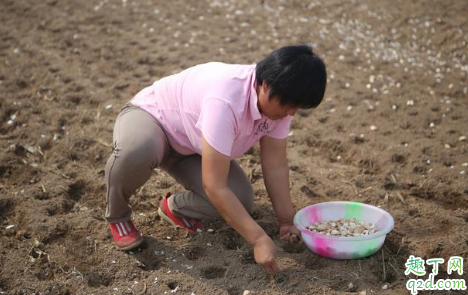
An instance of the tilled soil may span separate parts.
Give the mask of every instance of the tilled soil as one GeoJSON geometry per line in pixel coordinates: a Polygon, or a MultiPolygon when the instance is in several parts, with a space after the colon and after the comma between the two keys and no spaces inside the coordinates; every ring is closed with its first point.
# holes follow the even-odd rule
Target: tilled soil
{"type": "MultiPolygon", "coordinates": [[[[468,259],[468,119],[467,2],[462,0],[302,1],[217,1],[47,0],[43,1],[1,0],[0,5],[0,274],[0,294],[242,294],[246,289],[258,294],[406,294],[405,262],[410,255],[425,258],[460,256],[468,259]],[[145,243],[135,252],[120,252],[113,247],[104,218],[105,200],[104,166],[111,149],[113,123],[121,107],[141,89],[162,77],[203,62],[254,63],[277,47],[300,42],[311,43],[327,63],[329,80],[325,101],[314,111],[299,111],[293,121],[288,152],[293,200],[296,210],[318,202],[339,200],[358,201],[382,207],[392,214],[396,222],[382,249],[371,257],[357,260],[332,260],[315,255],[302,246],[283,245],[277,238],[277,224],[263,184],[257,147],[238,160],[252,181],[256,195],[253,217],[276,241],[282,272],[274,278],[255,263],[251,247],[221,220],[205,224],[214,231],[191,235],[167,226],[156,216],[160,196],[183,189],[165,173],[157,170],[149,181],[132,199],[135,222],[145,236],[145,243]]],[[[441,265],[439,278],[458,278],[441,265]]]]}

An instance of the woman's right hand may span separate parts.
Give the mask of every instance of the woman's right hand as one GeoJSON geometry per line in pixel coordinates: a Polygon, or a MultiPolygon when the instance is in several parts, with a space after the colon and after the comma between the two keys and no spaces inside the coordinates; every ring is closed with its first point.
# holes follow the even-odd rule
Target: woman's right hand
{"type": "Polygon", "coordinates": [[[253,244],[254,256],[256,262],[264,267],[269,272],[272,274],[277,274],[281,270],[279,266],[276,261],[276,247],[273,241],[268,235],[264,234],[253,244]]]}

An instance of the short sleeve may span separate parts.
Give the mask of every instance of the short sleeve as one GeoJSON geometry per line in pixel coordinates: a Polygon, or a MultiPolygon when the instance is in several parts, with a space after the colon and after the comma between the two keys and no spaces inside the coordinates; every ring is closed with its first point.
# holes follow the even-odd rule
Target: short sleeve
{"type": "Polygon", "coordinates": [[[215,149],[219,152],[227,156],[231,156],[232,148],[236,134],[237,126],[237,122],[236,117],[232,109],[228,103],[219,99],[206,99],[203,103],[200,115],[198,120],[196,126],[201,132],[206,141],[215,149]]]}
{"type": "Polygon", "coordinates": [[[288,137],[291,122],[292,118],[291,116],[286,116],[288,117],[278,120],[278,123],[273,130],[269,132],[267,136],[277,139],[284,139],[288,137]]]}

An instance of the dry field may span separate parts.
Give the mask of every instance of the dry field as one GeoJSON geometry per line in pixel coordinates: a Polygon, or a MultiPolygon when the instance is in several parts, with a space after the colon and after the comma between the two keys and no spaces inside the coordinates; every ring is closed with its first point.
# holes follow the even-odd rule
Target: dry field
{"type": "MultiPolygon", "coordinates": [[[[468,259],[468,43],[467,0],[429,1],[261,0],[183,1],[127,0],[81,1],[77,0],[0,0],[0,294],[243,294],[245,289],[257,294],[406,294],[405,262],[410,255],[426,258],[461,256],[468,259]],[[279,46],[302,42],[312,44],[328,65],[329,81],[325,100],[316,110],[300,112],[293,120],[288,153],[290,162],[293,202],[296,209],[320,202],[338,200],[358,201],[380,206],[394,215],[395,225],[381,251],[366,259],[343,261],[326,259],[311,253],[303,246],[284,245],[277,238],[277,225],[263,185],[257,149],[239,159],[252,181],[256,194],[254,217],[275,240],[283,272],[273,278],[255,263],[250,246],[221,220],[205,224],[215,231],[187,236],[181,231],[166,226],[157,216],[158,199],[166,193],[182,189],[166,174],[157,170],[147,184],[132,198],[135,222],[145,236],[145,243],[139,250],[130,253],[118,251],[113,246],[103,217],[105,205],[104,166],[111,149],[113,123],[121,107],[141,89],[162,77],[203,62],[254,63],[279,46]]],[[[447,274],[445,264],[439,273],[440,278],[457,278],[447,274]]]]}

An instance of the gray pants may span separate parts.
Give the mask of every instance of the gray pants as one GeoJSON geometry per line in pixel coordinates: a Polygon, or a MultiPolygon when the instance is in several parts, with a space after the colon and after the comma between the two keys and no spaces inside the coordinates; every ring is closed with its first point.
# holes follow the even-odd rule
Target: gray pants
{"type": "MultiPolygon", "coordinates": [[[[131,218],[131,208],[129,204],[129,200],[136,190],[148,181],[154,169],[158,167],[169,173],[177,182],[184,186],[187,191],[175,193],[169,201],[169,205],[175,215],[195,218],[201,220],[219,217],[218,212],[209,200],[203,188],[201,172],[201,156],[197,154],[186,156],[177,153],[170,145],[164,130],[156,119],[146,111],[134,106],[128,105],[123,108],[116,121],[113,134],[114,152],[110,156],[106,164],[105,175],[107,187],[107,196],[106,219],[110,222],[122,222],[131,218]]],[[[254,195],[253,190],[249,180],[241,168],[235,161],[231,161],[230,169],[228,177],[228,186],[248,211],[252,210],[254,195]]]]}

